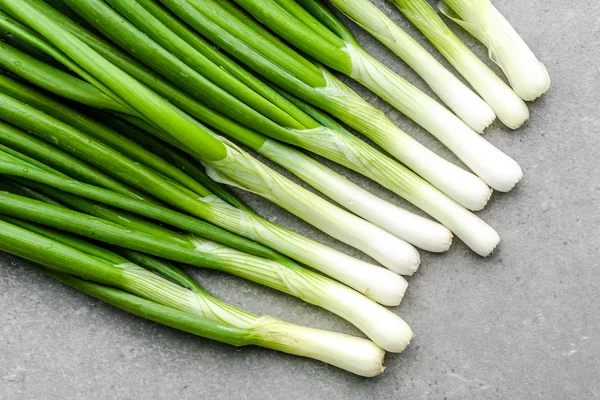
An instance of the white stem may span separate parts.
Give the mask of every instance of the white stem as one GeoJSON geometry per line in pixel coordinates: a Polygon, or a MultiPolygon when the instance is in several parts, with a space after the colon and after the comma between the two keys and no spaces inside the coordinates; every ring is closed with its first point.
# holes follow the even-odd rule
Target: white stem
{"type": "Polygon", "coordinates": [[[248,213],[233,207],[214,196],[200,199],[210,207],[212,213],[211,222],[246,237],[268,246],[349,286],[371,299],[382,304],[391,306],[398,305],[403,298],[407,285],[406,279],[386,269],[354,258],[270,222],[255,214],[248,213]]]}
{"type": "Polygon", "coordinates": [[[236,145],[222,138],[221,140],[226,144],[227,154],[225,158],[207,163],[207,173],[215,181],[239,187],[257,194],[271,201],[335,238],[366,253],[393,271],[415,270],[421,261],[416,249],[399,238],[367,221],[337,207],[320,197],[305,189],[258,161],[236,145]]]}
{"type": "Polygon", "coordinates": [[[198,239],[203,252],[210,253],[217,256],[227,263],[227,271],[299,298],[307,302],[321,307],[345,319],[356,326],[381,347],[389,351],[401,351],[405,348],[412,337],[412,332],[406,323],[399,317],[387,309],[354,290],[309,270],[285,266],[272,261],[250,256],[246,254],[215,243],[198,239]]]}
{"type": "Polygon", "coordinates": [[[434,188],[425,186],[421,186],[422,195],[430,198],[431,200],[428,204],[430,207],[427,212],[443,224],[451,229],[455,235],[474,251],[480,255],[485,257],[492,253],[500,240],[499,236],[495,230],[474,214],[457,205],[450,199],[444,196],[440,196],[434,188]]]}
{"type": "Polygon", "coordinates": [[[523,125],[529,118],[529,111],[527,106],[519,96],[469,49],[452,31],[430,5],[424,0],[413,0],[409,1],[395,0],[397,7],[426,37],[483,98],[491,107],[500,120],[511,129],[516,129],[523,125]]]}
{"type": "Polygon", "coordinates": [[[445,2],[462,20],[454,19],[480,41],[489,49],[490,58],[500,66],[508,78],[515,92],[523,99],[527,101],[533,101],[546,92],[552,83],[546,68],[537,58],[529,47],[512,26],[497,9],[493,6],[489,0],[479,0],[473,1],[455,0],[445,2]]]}
{"type": "Polygon", "coordinates": [[[363,332],[380,347],[389,352],[402,352],[408,346],[414,335],[410,327],[405,321],[388,309],[370,300],[356,292],[344,286],[330,282],[326,288],[327,296],[321,296],[315,303],[352,323],[363,332]]]}
{"type": "MultiPolygon", "coordinates": [[[[257,152],[282,166],[319,191],[349,210],[404,240],[426,250],[437,252],[447,251],[451,243],[452,235],[449,230],[439,224],[398,207],[373,195],[339,174],[319,163],[307,155],[273,140],[267,140],[257,152]]],[[[397,272],[403,275],[411,275],[415,272],[414,267],[397,272]]],[[[314,139],[316,135],[311,131],[302,132],[304,139],[308,134],[314,139]]]]}
{"type": "Polygon", "coordinates": [[[517,163],[484,139],[448,110],[431,98],[401,78],[367,53],[362,48],[347,44],[347,48],[352,58],[354,71],[353,78],[362,83],[423,127],[442,142],[462,161],[481,178],[494,189],[505,192],[510,190],[522,179],[522,171],[517,163]]]}
{"type": "Polygon", "coordinates": [[[396,54],[421,76],[433,91],[439,96],[441,100],[475,131],[481,132],[492,123],[496,116],[492,108],[450,72],[416,41],[368,0],[330,0],[333,5],[374,36],[396,54]]]}
{"type": "MultiPolygon", "coordinates": [[[[344,121],[382,147],[405,165],[463,206],[471,210],[480,210],[484,208],[492,193],[491,189],[478,177],[439,156],[418,142],[403,131],[387,118],[384,113],[365,101],[327,70],[322,69],[327,85],[317,90],[329,99],[336,108],[336,112],[345,114],[344,121]],[[347,115],[347,110],[352,110],[352,115],[347,115]]],[[[377,181],[381,184],[387,187],[384,183],[377,181]]]]}
{"type": "Polygon", "coordinates": [[[295,355],[316,359],[338,367],[360,376],[371,377],[379,375],[384,371],[383,362],[385,352],[370,341],[348,335],[322,330],[309,328],[291,324],[268,317],[262,317],[252,329],[256,336],[256,344],[265,347],[295,355]]]}
{"type": "Polygon", "coordinates": [[[167,306],[197,315],[205,319],[221,322],[249,331],[248,344],[254,344],[296,355],[317,359],[359,375],[368,377],[375,376],[383,372],[384,350],[370,341],[343,334],[294,325],[271,317],[259,317],[222,301],[206,293],[198,293],[183,288],[134,264],[124,264],[116,267],[122,268],[123,282],[133,293],[167,306]]]}

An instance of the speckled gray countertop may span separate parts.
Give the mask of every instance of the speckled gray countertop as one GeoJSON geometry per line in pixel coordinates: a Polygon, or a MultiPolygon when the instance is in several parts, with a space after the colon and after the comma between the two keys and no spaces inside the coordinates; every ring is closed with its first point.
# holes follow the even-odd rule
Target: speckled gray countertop
{"type": "MultiPolygon", "coordinates": [[[[513,24],[548,68],[554,83],[550,92],[531,106],[531,121],[516,133],[497,124],[486,130],[486,138],[520,162],[526,178],[509,194],[498,194],[480,215],[498,230],[503,240],[497,251],[487,259],[478,258],[457,240],[449,253],[442,255],[423,254],[422,267],[411,280],[407,297],[396,311],[409,322],[418,336],[405,353],[386,356],[386,373],[375,379],[363,379],[324,364],[258,348],[239,349],[204,340],[130,316],[40,275],[16,259],[0,253],[0,399],[153,399],[157,398],[290,399],[466,399],[586,399],[600,397],[600,100],[600,2],[589,0],[537,0],[527,1],[495,0],[495,4],[513,24]]],[[[292,322],[359,335],[357,330],[333,315],[285,295],[233,277],[211,272],[190,270],[213,294],[252,312],[279,317],[292,322]]],[[[284,225],[358,257],[363,257],[272,205],[250,196],[244,196],[257,210],[284,225]]],[[[361,42],[377,57],[424,90],[424,84],[384,47],[353,25],[361,42]]],[[[385,111],[400,126],[444,156],[451,156],[422,131],[358,85],[352,86],[385,111]]],[[[386,199],[401,204],[397,197],[354,175],[347,176],[386,199]]],[[[430,48],[408,23],[381,0],[374,1],[430,48]]],[[[485,59],[485,49],[458,30],[454,30],[485,59]]]]}

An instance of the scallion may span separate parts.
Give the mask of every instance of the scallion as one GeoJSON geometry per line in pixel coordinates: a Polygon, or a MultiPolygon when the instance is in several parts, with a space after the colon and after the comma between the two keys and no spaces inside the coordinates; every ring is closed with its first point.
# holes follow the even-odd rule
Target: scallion
{"type": "MultiPolygon", "coordinates": [[[[235,2],[264,24],[298,48],[328,66],[347,75],[364,85],[424,128],[440,140],[460,159],[489,185],[496,190],[505,192],[510,190],[522,179],[522,170],[516,162],[479,135],[453,114],[433,99],[397,75],[386,66],[374,58],[355,42],[345,40],[329,30],[293,0],[235,0],[235,2]]],[[[202,8],[203,12],[209,13],[214,8],[203,4],[215,0],[187,0],[198,9],[202,8]]],[[[231,17],[227,23],[233,29],[239,30],[243,23],[240,19],[231,17]]],[[[323,86],[331,88],[330,82],[323,82],[323,86]]]]}
{"type": "MultiPolygon", "coordinates": [[[[59,200],[67,202],[85,212],[101,212],[97,216],[110,219],[119,213],[115,211],[103,212],[100,206],[91,207],[81,200],[65,194],[69,193],[150,218],[173,226],[183,230],[257,256],[267,258],[295,268],[297,266],[268,249],[199,220],[174,211],[126,196],[70,179],[40,163],[32,164],[27,159],[11,156],[0,151],[0,169],[3,174],[27,179],[62,190],[66,193],[52,191],[48,194],[55,197],[60,194],[59,200]]],[[[406,288],[406,281],[397,275],[385,269],[342,255],[338,259],[348,258],[355,264],[346,263],[347,268],[330,269],[336,278],[378,302],[389,305],[398,305],[406,288]]],[[[155,225],[146,223],[130,215],[119,216],[116,222],[132,224],[133,228],[151,234],[157,232],[155,225]]]]}
{"type": "MultiPolygon", "coordinates": [[[[517,129],[529,119],[529,113],[527,106],[514,92],[511,88],[480,60],[472,52],[449,28],[425,0],[390,0],[423,34],[439,51],[492,108],[498,118],[507,126],[513,129],[517,129]]],[[[404,39],[398,42],[382,41],[396,52],[406,52],[404,39]]],[[[377,18],[388,22],[382,25],[380,30],[391,25],[390,31],[396,32],[399,28],[384,15],[377,18]]],[[[360,16],[365,15],[374,15],[378,16],[383,13],[372,10],[369,14],[354,12],[360,16]]],[[[375,8],[368,0],[361,0],[361,3],[369,3],[370,9],[375,8]]],[[[471,125],[474,130],[480,133],[484,130],[471,125]]]]}
{"type": "Polygon", "coordinates": [[[341,284],[300,267],[293,268],[284,266],[275,262],[252,256],[200,238],[190,241],[172,234],[160,233],[165,228],[155,227],[153,235],[95,217],[5,192],[0,192],[0,214],[41,224],[115,245],[128,248],[184,263],[231,273],[294,296],[333,312],[355,325],[380,346],[388,351],[399,352],[404,350],[412,337],[412,332],[406,323],[392,312],[341,284]]]}
{"type": "Polygon", "coordinates": [[[513,88],[520,97],[527,101],[533,101],[549,89],[551,82],[547,69],[537,58],[522,38],[500,12],[493,6],[489,0],[443,0],[440,4],[440,9],[448,16],[485,45],[489,50],[490,58],[500,66],[508,78],[513,88]]]}
{"type": "Polygon", "coordinates": [[[351,336],[293,325],[270,317],[260,317],[227,304],[203,291],[185,289],[132,263],[113,264],[108,261],[86,253],[57,241],[4,221],[0,219],[0,249],[52,268],[45,273],[75,288],[132,313],[191,333],[239,346],[253,344],[293,354],[317,359],[364,376],[375,376],[382,372],[383,351],[369,341],[351,336]]]}
{"type": "MultiPolygon", "coordinates": [[[[382,229],[335,206],[290,181],[256,160],[243,150],[223,138],[218,137],[210,130],[192,119],[177,108],[98,54],[75,36],[63,29],[51,19],[45,16],[42,24],[35,23],[36,29],[41,30],[53,41],[67,47],[61,48],[96,74],[103,82],[100,86],[103,91],[107,87],[115,91],[111,96],[122,97],[126,103],[136,104],[141,108],[137,111],[147,119],[182,142],[192,151],[199,156],[223,177],[243,188],[265,197],[329,234],[346,243],[358,248],[390,268],[415,270],[420,261],[417,252],[412,246],[382,229]],[[97,59],[91,63],[89,56],[97,59]],[[130,88],[124,91],[124,85],[130,88]],[[163,117],[157,118],[162,113],[163,117]]],[[[254,145],[259,147],[265,142],[263,138],[249,134],[244,137],[254,145]]],[[[26,6],[32,13],[40,13],[41,2],[32,1],[36,6],[26,6]]],[[[32,16],[27,13],[22,14],[27,21],[32,16]]]]}
{"type": "Polygon", "coordinates": [[[492,123],[496,116],[492,108],[470,89],[452,74],[415,40],[369,0],[330,0],[330,3],[370,33],[397,55],[422,77],[429,86],[451,110],[476,132],[481,132],[492,123]]]}

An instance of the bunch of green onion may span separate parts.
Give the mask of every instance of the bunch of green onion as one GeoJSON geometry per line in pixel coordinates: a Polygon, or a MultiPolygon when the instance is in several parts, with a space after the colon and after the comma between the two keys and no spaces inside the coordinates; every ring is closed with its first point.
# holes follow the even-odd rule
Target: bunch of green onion
{"type": "Polygon", "coordinates": [[[0,249],[32,261],[45,274],[126,311],[187,332],[239,346],[252,344],[321,360],[365,377],[381,374],[384,351],[402,352],[414,336],[405,321],[383,306],[399,306],[408,285],[402,275],[413,275],[421,262],[417,248],[439,253],[449,249],[454,234],[479,255],[488,256],[500,242],[497,232],[473,213],[485,207],[493,191],[510,191],[523,176],[518,164],[479,135],[496,117],[515,130],[530,117],[524,100],[533,100],[548,89],[550,81],[543,65],[488,0],[443,0],[442,10],[485,44],[506,73],[513,88],[504,83],[457,38],[425,0],[390,0],[435,46],[475,90],[459,80],[369,0],[329,0],[336,7],[384,43],[418,73],[449,109],[388,69],[365,50],[336,16],[319,0],[24,0],[0,0],[0,249]],[[230,273],[296,297],[334,313],[358,327],[370,340],[297,326],[273,318],[255,316],[211,296],[174,263],[180,263],[230,273]],[[336,239],[364,252],[383,266],[356,259],[278,225],[254,211],[224,185],[251,192],[274,203],[336,239]],[[327,68],[351,76],[439,139],[472,171],[468,171],[431,152],[392,123],[383,113],[357,95],[327,68]],[[313,153],[364,176],[402,197],[434,219],[423,217],[377,197],[311,157],[313,153]],[[348,131],[343,124],[357,130],[392,155],[386,155],[348,131]],[[285,169],[293,178],[274,170],[271,162],[285,169]],[[313,58],[305,57],[282,40],[313,58]]]}

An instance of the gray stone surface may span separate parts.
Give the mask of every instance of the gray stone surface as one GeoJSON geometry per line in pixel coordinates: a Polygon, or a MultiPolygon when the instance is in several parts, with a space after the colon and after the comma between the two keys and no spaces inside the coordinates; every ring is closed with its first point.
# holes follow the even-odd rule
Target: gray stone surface
{"type": "MultiPolygon", "coordinates": [[[[552,91],[531,106],[531,122],[514,133],[496,123],[485,136],[520,162],[526,174],[521,184],[509,194],[498,194],[480,215],[497,229],[504,241],[489,259],[478,258],[458,241],[446,255],[423,254],[423,266],[411,280],[406,300],[395,310],[409,322],[418,336],[404,354],[386,356],[386,373],[375,379],[362,379],[321,363],[258,348],[237,349],[184,334],[125,314],[42,276],[11,256],[0,254],[0,399],[121,399],[186,398],[389,399],[395,398],[472,399],[588,399],[600,396],[600,298],[599,294],[600,157],[600,4],[591,0],[536,0],[525,2],[496,0],[497,7],[505,14],[547,66],[553,79],[552,91]]],[[[253,312],[276,316],[296,323],[354,334],[358,331],[332,315],[284,295],[232,277],[216,273],[191,270],[213,294],[253,312]]],[[[245,196],[261,213],[304,234],[360,257],[359,253],[341,245],[266,202],[245,196]]],[[[361,42],[376,56],[420,87],[424,84],[387,50],[353,25],[361,42]]],[[[371,94],[352,85],[410,133],[445,156],[451,157],[433,140],[371,94]]],[[[351,174],[351,178],[389,200],[401,204],[399,198],[351,174]]],[[[382,0],[375,1],[424,43],[421,36],[382,0]]],[[[482,47],[461,33],[479,55],[486,57],[482,47]]]]}

